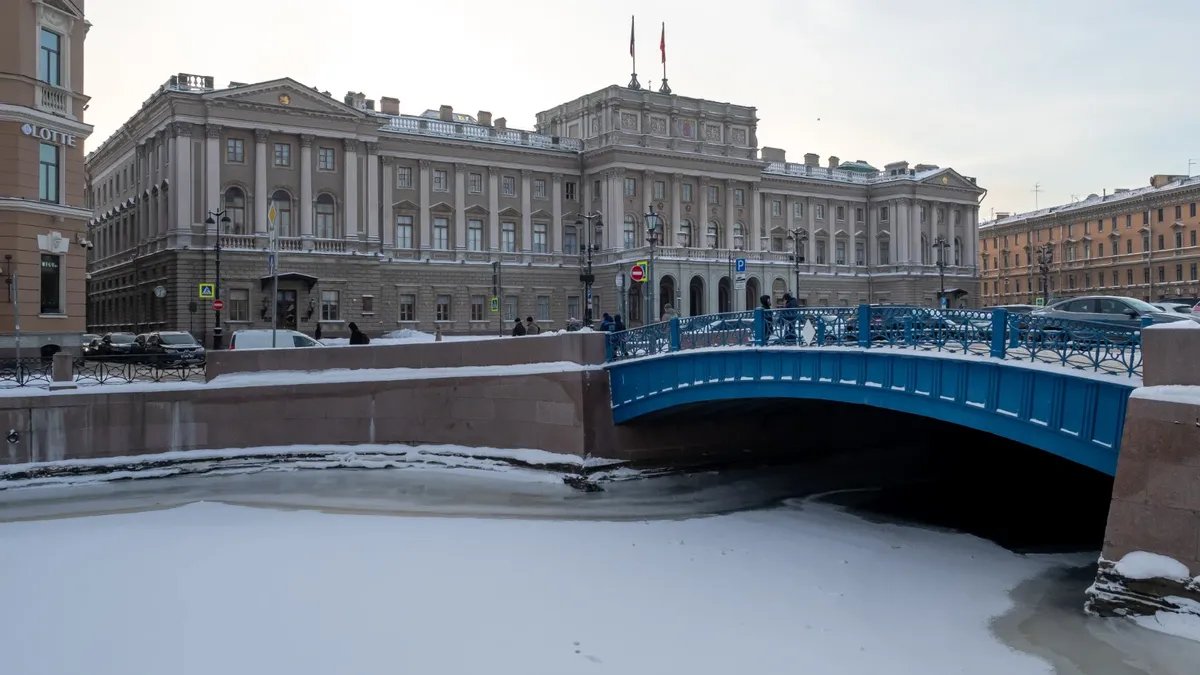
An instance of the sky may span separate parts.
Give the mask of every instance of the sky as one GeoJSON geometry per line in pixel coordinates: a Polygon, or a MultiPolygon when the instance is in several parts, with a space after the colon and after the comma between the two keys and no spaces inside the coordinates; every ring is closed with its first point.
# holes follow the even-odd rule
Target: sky
{"type": "Polygon", "coordinates": [[[89,0],[86,63],[87,121],[95,126],[89,149],[106,139],[174,72],[215,76],[217,83],[262,81],[287,76],[340,98],[348,91],[400,98],[402,113],[417,114],[445,103],[468,115],[484,109],[520,128],[533,128],[535,113],[610,85],[628,83],[630,18],[637,14],[638,79],[657,88],[662,73],[658,48],[661,25],[666,22],[667,74],[674,93],[757,107],[759,145],[786,149],[788,161],[801,162],[807,152],[882,165],[899,160],[953,167],[987,189],[980,218],[1002,211],[1019,212],[1085,198],[1088,194],[1146,185],[1153,173],[1200,174],[1200,90],[1194,86],[1195,27],[1200,24],[1200,4],[1191,0],[1160,0],[1152,4],[1098,0],[962,0],[956,3],[875,0],[741,0],[737,2],[648,0],[581,3],[550,0],[457,0],[453,3],[410,0],[89,0]]]}

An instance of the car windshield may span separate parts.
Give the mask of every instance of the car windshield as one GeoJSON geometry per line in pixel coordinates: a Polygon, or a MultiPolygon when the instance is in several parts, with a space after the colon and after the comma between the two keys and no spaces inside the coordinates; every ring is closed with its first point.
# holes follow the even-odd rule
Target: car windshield
{"type": "Polygon", "coordinates": [[[113,334],[109,336],[111,343],[124,344],[133,343],[136,339],[134,335],[128,334],[113,334]]]}
{"type": "Polygon", "coordinates": [[[1139,312],[1156,312],[1163,311],[1153,305],[1137,299],[1131,298],[1123,298],[1123,300],[1139,312]]]}
{"type": "Polygon", "coordinates": [[[178,345],[195,345],[196,343],[195,339],[190,335],[186,334],[160,334],[160,339],[163,344],[178,345]]]}

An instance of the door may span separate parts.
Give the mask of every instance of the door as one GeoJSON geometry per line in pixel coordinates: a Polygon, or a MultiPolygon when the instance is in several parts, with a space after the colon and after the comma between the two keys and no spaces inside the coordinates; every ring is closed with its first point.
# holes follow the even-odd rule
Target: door
{"type": "Polygon", "coordinates": [[[1097,318],[1101,321],[1130,328],[1138,328],[1140,324],[1139,314],[1136,309],[1120,299],[1114,298],[1102,298],[1098,300],[1099,304],[1097,318]]]}
{"type": "Polygon", "coordinates": [[[297,330],[297,291],[293,290],[286,290],[280,289],[277,294],[277,317],[276,328],[292,330],[297,330]]]}

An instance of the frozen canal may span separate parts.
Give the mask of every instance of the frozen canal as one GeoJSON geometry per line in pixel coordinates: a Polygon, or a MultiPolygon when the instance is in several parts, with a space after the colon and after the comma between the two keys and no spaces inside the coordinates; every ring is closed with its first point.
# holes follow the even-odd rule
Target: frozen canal
{"type": "Polygon", "coordinates": [[[489,473],[465,470],[340,470],[185,477],[84,486],[0,491],[0,652],[4,674],[25,675],[480,673],[544,674],[779,673],[1142,673],[1195,675],[1200,645],[1115,621],[1086,618],[1079,610],[1097,552],[1020,555],[982,538],[941,528],[902,525],[880,515],[870,491],[819,495],[822,486],[806,468],[778,468],[662,477],[610,484],[604,493],[585,494],[564,487],[556,476],[528,471],[489,473]]]}

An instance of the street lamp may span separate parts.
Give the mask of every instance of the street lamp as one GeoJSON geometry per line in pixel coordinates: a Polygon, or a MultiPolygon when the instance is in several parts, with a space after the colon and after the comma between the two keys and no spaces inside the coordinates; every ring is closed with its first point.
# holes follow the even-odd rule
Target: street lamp
{"type": "Polygon", "coordinates": [[[1049,305],[1049,296],[1048,292],[1049,288],[1048,280],[1049,278],[1050,266],[1053,260],[1053,249],[1052,245],[1048,243],[1039,245],[1036,251],[1038,268],[1041,278],[1043,305],[1049,305]]]}
{"type": "MultiPolygon", "coordinates": [[[[221,237],[228,225],[232,222],[225,210],[207,212],[206,225],[214,226],[220,223],[217,233],[215,248],[215,295],[214,302],[221,299],[221,254],[222,248],[221,237]]],[[[215,322],[212,345],[213,350],[220,350],[222,346],[222,339],[221,310],[214,308],[215,322]]]]}
{"type": "Polygon", "coordinates": [[[647,287],[647,305],[648,319],[643,323],[653,323],[653,317],[659,315],[655,302],[655,280],[654,271],[655,247],[661,240],[662,235],[661,226],[661,217],[654,212],[654,207],[650,204],[650,210],[645,216],[647,232],[647,240],[650,248],[647,287]]]}
{"type": "Polygon", "coordinates": [[[592,266],[593,260],[593,253],[600,250],[600,243],[603,229],[602,214],[594,212],[589,214],[581,214],[575,223],[577,228],[583,228],[585,219],[588,226],[583,234],[583,239],[586,243],[580,246],[581,264],[585,266],[579,277],[585,288],[585,308],[584,325],[590,327],[593,320],[593,296],[592,289],[595,279],[592,266]]]}
{"type": "Polygon", "coordinates": [[[937,250],[936,262],[939,273],[939,306],[944,307],[948,305],[945,295],[944,273],[946,265],[946,250],[949,246],[949,243],[942,234],[938,234],[933,241],[933,245],[937,250]]]}
{"type": "Polygon", "coordinates": [[[793,295],[798,299],[798,293],[800,281],[800,247],[807,244],[808,238],[807,231],[802,228],[795,228],[789,231],[789,237],[793,242],[793,261],[795,280],[795,285],[793,291],[793,295]]]}

